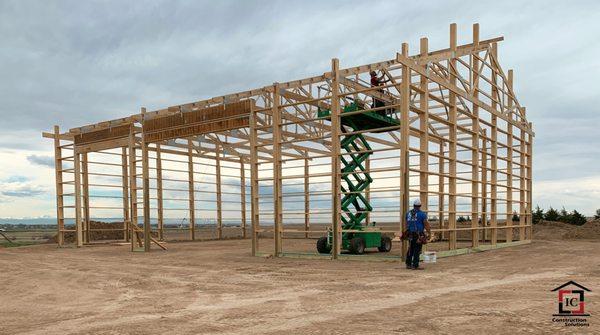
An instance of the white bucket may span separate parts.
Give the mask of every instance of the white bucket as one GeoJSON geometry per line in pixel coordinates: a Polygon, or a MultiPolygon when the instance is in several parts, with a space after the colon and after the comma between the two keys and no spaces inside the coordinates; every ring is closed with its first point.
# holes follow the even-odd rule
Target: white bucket
{"type": "Polygon", "coordinates": [[[425,251],[422,256],[424,264],[425,263],[436,263],[437,257],[437,255],[435,251],[425,251]]]}

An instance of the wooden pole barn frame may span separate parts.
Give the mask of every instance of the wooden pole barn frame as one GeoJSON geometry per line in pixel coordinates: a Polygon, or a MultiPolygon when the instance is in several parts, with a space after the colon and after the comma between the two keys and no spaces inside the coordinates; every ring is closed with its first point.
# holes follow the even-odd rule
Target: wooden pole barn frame
{"type": "MultiPolygon", "coordinates": [[[[479,40],[479,24],[473,24],[472,43],[458,45],[456,24],[450,24],[449,48],[429,52],[427,37],[421,39],[418,52],[410,53],[406,42],[392,60],[342,69],[337,59],[332,59],[331,70],[321,75],[147,112],[143,107],[140,114],[72,129],[62,134],[57,126],[43,137],[54,139],[56,170],[58,245],[64,245],[64,232],[74,232],[77,247],[92,242],[91,216],[103,210],[117,211],[123,220],[122,239],[131,243],[132,250],[150,250],[152,245],[165,248],[161,241],[168,239],[228,238],[233,230],[242,238],[251,237],[252,255],[269,254],[275,256],[315,254],[314,239],[332,231],[333,245],[331,259],[346,257],[341,251],[341,217],[346,214],[339,205],[343,194],[340,158],[348,154],[341,150],[340,142],[346,135],[362,134],[371,146],[360,150],[371,153],[365,168],[374,180],[365,193],[374,208],[366,218],[385,234],[399,236],[411,200],[419,198],[429,215],[435,238],[427,247],[447,255],[525,243],[531,241],[532,215],[532,155],[533,129],[513,90],[513,70],[504,71],[499,64],[497,45],[504,37],[479,40]],[[351,103],[360,103],[363,109],[343,113],[344,117],[381,110],[391,111],[398,124],[364,131],[351,129],[341,124],[343,107],[351,103]],[[369,71],[377,71],[388,80],[382,87],[370,87],[369,71]],[[182,219],[177,227],[166,228],[165,219],[182,219]],[[385,107],[371,107],[374,99],[385,102],[385,107]],[[318,111],[329,110],[331,117],[319,117],[318,111]],[[73,229],[66,229],[66,221],[75,223],[73,229]],[[208,237],[198,234],[210,227],[208,237]],[[169,229],[180,235],[169,238],[169,229]],[[246,227],[248,210],[251,226],[246,227]]],[[[403,245],[396,252],[383,257],[400,257],[407,246],[403,245]]]]}

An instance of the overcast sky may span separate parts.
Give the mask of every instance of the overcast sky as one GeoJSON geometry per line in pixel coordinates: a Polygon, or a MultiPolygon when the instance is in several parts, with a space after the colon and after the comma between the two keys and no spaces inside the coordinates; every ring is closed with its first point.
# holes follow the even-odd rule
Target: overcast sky
{"type": "Polygon", "coordinates": [[[319,74],[329,70],[331,57],[338,57],[343,68],[392,58],[406,40],[416,52],[420,37],[428,36],[431,50],[448,47],[448,24],[458,23],[459,43],[467,43],[471,37],[472,23],[481,24],[481,40],[503,35],[506,40],[499,45],[499,58],[504,69],[514,68],[516,92],[536,130],[534,149],[534,204],[580,210],[590,216],[600,205],[600,50],[600,2],[596,1],[339,1],[22,1],[0,1],[0,217],[55,216],[51,140],[41,139],[41,132],[50,130],[55,123],[63,129],[133,114],[143,105],[150,110],[319,74]]]}

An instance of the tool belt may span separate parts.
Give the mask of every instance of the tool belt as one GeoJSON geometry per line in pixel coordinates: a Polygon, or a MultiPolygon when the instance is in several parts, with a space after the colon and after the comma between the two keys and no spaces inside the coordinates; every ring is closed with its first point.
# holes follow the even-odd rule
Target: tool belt
{"type": "Polygon", "coordinates": [[[414,238],[418,239],[417,240],[417,243],[422,244],[427,244],[428,240],[427,235],[423,232],[411,232],[407,230],[404,230],[402,234],[401,239],[406,240],[410,240],[414,238]]]}

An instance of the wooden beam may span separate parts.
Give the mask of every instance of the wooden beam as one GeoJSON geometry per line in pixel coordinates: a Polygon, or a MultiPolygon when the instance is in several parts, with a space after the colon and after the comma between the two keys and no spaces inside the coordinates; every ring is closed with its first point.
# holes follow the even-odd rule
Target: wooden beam
{"type": "Polygon", "coordinates": [[[341,146],[340,142],[341,112],[339,97],[340,84],[339,83],[339,60],[335,58],[331,61],[332,71],[332,81],[331,88],[332,92],[331,107],[331,164],[332,168],[331,172],[332,182],[331,184],[332,204],[332,258],[336,260],[341,252],[341,205],[340,194],[341,190],[340,171],[340,158],[341,146]]]}
{"type": "Polygon", "coordinates": [[[308,238],[308,232],[310,228],[310,197],[309,164],[309,159],[304,157],[304,220],[305,238],[308,238]]]}
{"type": "Polygon", "coordinates": [[[81,176],[81,169],[80,154],[74,153],[74,183],[75,191],[74,189],[75,199],[75,217],[76,235],[76,239],[77,247],[83,246],[84,239],[83,234],[82,219],[82,215],[81,176]]]}
{"type": "Polygon", "coordinates": [[[123,238],[125,241],[129,241],[129,237],[128,228],[130,224],[131,219],[130,215],[129,198],[129,189],[128,185],[129,181],[128,174],[127,151],[127,148],[123,147],[121,151],[122,181],[121,179],[122,187],[122,196],[123,218],[123,238]]]}
{"type": "Polygon", "coordinates": [[[162,167],[161,146],[158,142],[156,145],[156,181],[157,203],[157,221],[158,237],[159,241],[164,241],[164,219],[163,196],[163,188],[162,167]]]}
{"type": "Polygon", "coordinates": [[[255,111],[251,109],[250,116],[250,138],[251,158],[250,162],[251,176],[251,210],[252,240],[252,245],[251,252],[252,256],[256,256],[258,251],[259,245],[258,235],[260,227],[259,204],[259,196],[258,165],[257,140],[257,133],[256,129],[257,123],[257,116],[255,111]]]}
{"type": "MultiPolygon", "coordinates": [[[[419,98],[419,107],[424,112],[419,115],[419,130],[421,131],[421,135],[419,138],[419,147],[421,152],[419,154],[419,168],[420,170],[419,177],[420,199],[423,211],[428,212],[428,194],[429,185],[428,181],[429,171],[429,133],[428,129],[429,123],[429,95],[428,84],[429,80],[424,76],[420,76],[420,87],[422,91],[419,98]]],[[[422,57],[428,54],[428,38],[420,38],[420,53],[422,57]]]]}
{"type": "Polygon", "coordinates": [[[88,153],[82,153],[81,155],[82,159],[81,163],[82,167],[82,193],[83,201],[82,205],[83,209],[83,215],[84,237],[84,243],[90,243],[90,209],[89,192],[88,157],[88,153]]]}
{"type": "MultiPolygon", "coordinates": [[[[450,91],[449,96],[450,109],[449,112],[449,170],[449,204],[448,219],[449,239],[449,249],[452,250],[456,249],[457,236],[456,225],[456,190],[457,164],[456,160],[457,146],[457,95],[454,91],[450,91]]],[[[457,44],[457,27],[455,23],[450,25],[450,50],[455,52],[457,44]]],[[[458,74],[451,70],[448,79],[452,85],[456,85],[456,79],[458,74]]],[[[449,69],[456,69],[456,58],[449,59],[449,69]]]]}
{"type": "Polygon", "coordinates": [[[241,222],[242,234],[242,238],[246,239],[247,237],[246,226],[247,222],[246,221],[246,186],[245,169],[245,165],[243,161],[240,161],[240,179],[241,213],[241,222]]]}
{"type": "Polygon", "coordinates": [[[283,207],[282,203],[283,199],[282,194],[282,180],[281,143],[282,139],[281,132],[281,111],[279,107],[280,105],[280,91],[279,87],[276,83],[273,88],[272,124],[273,134],[273,180],[274,226],[274,244],[275,248],[274,253],[274,257],[279,257],[282,253],[282,234],[283,228],[282,223],[283,215],[282,211],[283,207]]]}
{"type": "MultiPolygon", "coordinates": [[[[471,223],[472,247],[476,248],[479,244],[479,237],[480,233],[479,226],[479,209],[478,205],[479,199],[479,186],[480,188],[479,177],[480,174],[479,169],[479,131],[479,108],[475,103],[472,108],[472,141],[471,160],[472,164],[471,183],[471,223]]],[[[478,99],[479,91],[479,61],[477,57],[471,56],[471,64],[472,68],[471,73],[471,85],[474,97],[478,99]]],[[[473,44],[477,46],[479,43],[479,24],[473,24],[473,44]]]]}
{"type": "Polygon", "coordinates": [[[217,209],[216,207],[217,221],[217,238],[222,240],[223,236],[222,208],[222,193],[221,188],[222,190],[221,170],[220,157],[222,153],[222,147],[218,143],[215,152],[215,161],[216,193],[216,201],[217,209]]]}
{"type": "Polygon", "coordinates": [[[131,244],[131,251],[135,250],[135,243],[137,234],[135,228],[138,228],[138,212],[137,185],[137,173],[136,169],[137,163],[136,150],[135,131],[133,127],[130,130],[128,147],[129,155],[129,175],[130,207],[131,212],[130,217],[129,232],[131,244]]]}
{"type": "Polygon", "coordinates": [[[62,150],[61,146],[60,131],[59,126],[55,124],[54,129],[54,151],[55,173],[56,200],[57,218],[57,242],[59,246],[63,246],[64,242],[64,200],[63,177],[62,150]]]}
{"type": "Polygon", "coordinates": [[[195,240],[195,197],[194,176],[193,151],[193,145],[192,140],[188,138],[188,198],[189,220],[189,234],[191,240],[195,240]]]}
{"type": "Polygon", "coordinates": [[[145,252],[149,252],[151,247],[150,245],[151,237],[151,221],[150,198],[150,188],[149,165],[149,161],[148,148],[149,144],[143,140],[141,145],[142,153],[142,168],[143,190],[143,214],[144,218],[143,225],[144,249],[145,252]]]}
{"type": "MultiPolygon", "coordinates": [[[[410,87],[411,81],[410,68],[407,66],[402,66],[402,76],[400,92],[400,122],[401,126],[400,137],[400,197],[400,207],[399,211],[400,219],[400,232],[406,227],[406,213],[409,207],[409,189],[410,185],[409,172],[410,165],[409,152],[410,135],[409,131],[410,93],[410,87]]],[[[402,43],[402,54],[408,57],[408,43],[402,43]]],[[[403,240],[402,260],[404,260],[406,256],[407,243],[403,240]]]]}

